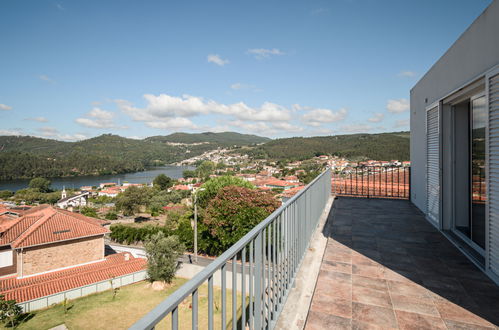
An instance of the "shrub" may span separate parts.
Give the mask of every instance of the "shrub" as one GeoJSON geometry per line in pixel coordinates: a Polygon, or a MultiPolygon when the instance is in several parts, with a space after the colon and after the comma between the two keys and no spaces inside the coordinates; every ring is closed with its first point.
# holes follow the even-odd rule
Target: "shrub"
{"type": "Polygon", "coordinates": [[[255,187],[250,183],[238,177],[232,176],[223,176],[219,177],[213,178],[203,184],[201,188],[205,189],[198,192],[198,202],[201,207],[206,207],[209,201],[214,198],[221,189],[228,186],[235,186],[249,188],[251,189],[255,187]]]}
{"type": "Polygon", "coordinates": [[[212,245],[210,249],[211,254],[220,254],[231,246],[279,207],[279,203],[270,193],[242,187],[228,186],[221,189],[213,200],[209,202],[203,222],[207,227],[212,238],[212,245]]]}
{"type": "Polygon", "coordinates": [[[148,267],[147,271],[149,279],[152,281],[165,281],[166,283],[170,283],[174,277],[179,265],[178,258],[183,254],[185,247],[179,240],[177,236],[172,236],[166,237],[163,232],[159,232],[152,236],[148,242],[146,242],[145,247],[148,257],[148,267]]]}

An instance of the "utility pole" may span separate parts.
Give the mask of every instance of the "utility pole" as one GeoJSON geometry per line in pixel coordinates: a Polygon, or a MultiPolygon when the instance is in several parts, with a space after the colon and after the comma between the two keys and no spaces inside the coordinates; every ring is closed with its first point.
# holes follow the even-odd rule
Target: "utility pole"
{"type": "Polygon", "coordinates": [[[195,193],[194,196],[194,263],[196,263],[198,262],[197,243],[197,202],[197,193],[195,193]]]}

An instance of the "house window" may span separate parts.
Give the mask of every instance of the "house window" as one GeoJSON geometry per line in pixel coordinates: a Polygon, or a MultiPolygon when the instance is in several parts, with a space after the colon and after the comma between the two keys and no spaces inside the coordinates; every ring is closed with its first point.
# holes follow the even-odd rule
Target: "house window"
{"type": "Polygon", "coordinates": [[[0,252],[0,268],[12,266],[13,264],[13,255],[12,250],[8,250],[10,251],[4,251],[0,252]]]}

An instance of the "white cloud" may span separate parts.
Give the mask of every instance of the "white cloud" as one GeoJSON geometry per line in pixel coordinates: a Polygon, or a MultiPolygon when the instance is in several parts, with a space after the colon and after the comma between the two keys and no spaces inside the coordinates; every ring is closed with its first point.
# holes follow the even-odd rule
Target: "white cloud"
{"type": "Polygon", "coordinates": [[[82,140],[88,138],[86,135],[79,133],[72,134],[68,134],[60,133],[57,129],[53,127],[46,126],[38,129],[37,131],[40,132],[40,137],[60,140],[71,141],[77,141],[82,140]]]}
{"type": "Polygon", "coordinates": [[[401,77],[413,77],[417,74],[415,72],[411,71],[403,71],[398,74],[401,77]]]}
{"type": "Polygon", "coordinates": [[[395,99],[397,100],[392,99],[388,100],[386,108],[390,113],[401,113],[409,110],[410,106],[409,102],[406,98],[403,98],[399,99],[395,99]]]}
{"type": "Polygon", "coordinates": [[[165,94],[161,94],[157,96],[150,94],[145,94],[144,97],[147,102],[146,108],[139,108],[135,107],[129,102],[125,100],[116,100],[118,107],[135,120],[149,122],[160,121],[167,118],[182,117],[191,117],[200,115],[219,114],[231,116],[241,120],[262,121],[286,121],[291,119],[290,111],[284,107],[267,101],[257,108],[250,107],[242,102],[231,104],[224,104],[211,100],[206,100],[202,98],[188,95],[184,95],[181,97],[172,96],[165,94]]]}
{"type": "Polygon", "coordinates": [[[33,121],[37,122],[44,123],[48,122],[48,118],[47,120],[45,117],[33,117],[29,118],[25,118],[26,121],[33,121]]]}
{"type": "Polygon", "coordinates": [[[20,129],[0,129],[0,136],[14,136],[25,135],[20,129]]]}
{"type": "Polygon", "coordinates": [[[117,126],[114,122],[114,118],[115,114],[109,111],[103,110],[99,108],[95,107],[90,112],[86,114],[86,117],[76,118],[75,122],[86,127],[93,128],[117,128],[124,129],[128,127],[124,126],[117,126]]]}
{"type": "Polygon", "coordinates": [[[258,134],[268,136],[274,135],[280,133],[294,133],[303,131],[303,128],[284,122],[272,123],[256,122],[252,122],[237,120],[228,122],[229,126],[240,128],[249,133],[258,134]]]}
{"type": "Polygon", "coordinates": [[[207,61],[211,63],[213,63],[219,66],[223,66],[229,63],[229,60],[225,59],[225,60],[221,58],[218,54],[211,54],[207,56],[207,61]]]}
{"type": "Polygon", "coordinates": [[[41,80],[51,83],[55,83],[55,81],[46,75],[40,75],[37,77],[41,80]]]}
{"type": "Polygon", "coordinates": [[[376,113],[372,116],[374,117],[369,118],[368,121],[372,123],[376,123],[381,122],[384,118],[384,114],[382,113],[376,113]]]}
{"type": "Polygon", "coordinates": [[[197,127],[192,121],[187,118],[177,117],[173,117],[175,118],[165,118],[160,121],[154,121],[146,122],[147,127],[162,129],[197,129],[197,127]]]}
{"type": "Polygon", "coordinates": [[[351,124],[349,125],[344,125],[339,129],[343,132],[352,133],[365,133],[370,131],[373,130],[373,127],[369,125],[361,124],[351,124]]]}
{"type": "Polygon", "coordinates": [[[272,124],[272,126],[275,129],[287,132],[299,132],[303,131],[303,128],[286,122],[279,122],[272,124]]]}
{"type": "Polygon", "coordinates": [[[257,48],[255,49],[249,49],[248,48],[247,53],[252,55],[257,59],[262,60],[260,59],[270,58],[271,56],[280,55],[284,55],[285,53],[280,50],[276,48],[268,49],[261,48],[257,48]]]}
{"type": "Polygon", "coordinates": [[[332,135],[334,132],[335,131],[329,128],[317,128],[312,131],[312,135],[332,135]]]}
{"type": "MultiPolygon", "coordinates": [[[[342,108],[335,112],[328,109],[317,109],[311,110],[306,113],[302,117],[303,122],[310,126],[317,127],[325,123],[330,123],[339,121],[344,120],[348,112],[345,108],[342,108]]],[[[294,105],[295,110],[302,110],[304,108],[298,105],[294,105]]]]}
{"type": "Polygon", "coordinates": [[[410,122],[410,120],[408,119],[404,119],[402,120],[397,120],[395,123],[394,128],[404,128],[409,126],[410,122]]]}
{"type": "Polygon", "coordinates": [[[0,110],[4,110],[7,111],[12,109],[12,107],[4,104],[0,104],[0,110]]]}

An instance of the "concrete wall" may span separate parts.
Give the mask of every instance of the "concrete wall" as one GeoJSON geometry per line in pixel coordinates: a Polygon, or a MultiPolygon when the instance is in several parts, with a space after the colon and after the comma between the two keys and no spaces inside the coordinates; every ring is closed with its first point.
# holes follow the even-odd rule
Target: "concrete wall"
{"type": "Polygon", "coordinates": [[[100,260],[104,258],[104,240],[103,236],[93,237],[67,241],[24,249],[21,257],[21,253],[17,253],[18,276],[24,276],[35,274],[61,268],[90,262],[100,260]]]}
{"type": "MultiPolygon", "coordinates": [[[[499,64],[499,0],[495,0],[474,22],[411,90],[411,113],[410,117],[411,125],[411,173],[412,177],[411,184],[411,201],[426,214],[426,129],[425,125],[426,107],[444,97],[491,68],[499,64]]],[[[425,45],[421,45],[421,52],[425,52],[425,45]]],[[[442,13],[443,19],[447,13],[442,13]]],[[[446,23],[442,19],[442,24],[446,23]]]]}
{"type": "Polygon", "coordinates": [[[25,312],[29,312],[49,307],[61,303],[66,299],[70,300],[91,294],[115,288],[145,280],[147,276],[146,270],[117,277],[112,280],[112,287],[110,280],[103,281],[61,292],[51,295],[24,302],[18,304],[23,310],[25,312]]]}

